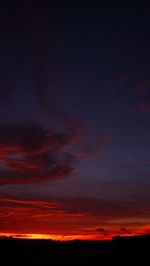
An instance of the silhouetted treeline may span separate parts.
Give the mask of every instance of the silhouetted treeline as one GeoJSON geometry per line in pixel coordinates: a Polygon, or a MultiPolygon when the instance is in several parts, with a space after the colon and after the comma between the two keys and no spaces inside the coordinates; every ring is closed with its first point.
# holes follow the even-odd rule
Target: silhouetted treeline
{"type": "Polygon", "coordinates": [[[111,241],[85,241],[77,240],[73,241],[63,242],[48,240],[34,240],[24,239],[2,238],[0,240],[0,259],[1,257],[0,265],[67,265],[111,265],[150,265],[149,253],[150,243],[150,236],[138,236],[136,237],[116,237],[111,241]]]}

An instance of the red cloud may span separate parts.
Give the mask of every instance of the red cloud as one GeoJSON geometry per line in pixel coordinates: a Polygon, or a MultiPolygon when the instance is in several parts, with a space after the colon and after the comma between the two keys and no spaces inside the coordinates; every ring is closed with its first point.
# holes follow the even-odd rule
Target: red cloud
{"type": "Polygon", "coordinates": [[[72,174],[74,169],[74,162],[76,162],[76,158],[70,153],[66,153],[66,148],[73,144],[76,140],[76,133],[72,131],[74,130],[63,133],[54,132],[47,130],[41,128],[36,126],[18,126],[14,127],[10,126],[0,126],[0,160],[1,164],[0,173],[0,184],[23,184],[40,182],[63,178],[67,176],[72,174]]]}
{"type": "Polygon", "coordinates": [[[137,199],[133,202],[110,201],[90,198],[62,198],[36,199],[14,198],[1,196],[0,201],[0,206],[1,210],[0,215],[0,224],[1,230],[7,232],[11,227],[12,232],[23,233],[51,233],[60,234],[72,232],[71,234],[91,233],[96,230],[100,233],[109,233],[112,235],[117,233],[117,230],[123,234],[125,234],[129,231],[123,228],[130,228],[133,232],[146,224],[149,219],[149,202],[143,202],[143,204],[137,199]]]}
{"type": "MultiPolygon", "coordinates": [[[[38,126],[0,126],[0,185],[15,184],[26,184],[49,181],[57,179],[61,179],[71,175],[75,173],[75,165],[77,161],[83,159],[92,157],[98,153],[104,146],[108,142],[109,138],[108,134],[105,134],[100,137],[95,144],[90,146],[87,150],[79,153],[79,155],[74,152],[68,152],[67,148],[79,141],[81,136],[78,131],[73,129],[65,132],[56,132],[44,129],[38,126]]],[[[79,124],[78,127],[79,130],[79,124]]]]}

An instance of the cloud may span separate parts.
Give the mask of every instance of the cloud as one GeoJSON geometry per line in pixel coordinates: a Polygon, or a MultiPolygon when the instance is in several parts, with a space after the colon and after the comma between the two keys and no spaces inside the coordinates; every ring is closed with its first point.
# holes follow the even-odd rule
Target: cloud
{"type": "Polygon", "coordinates": [[[108,231],[107,231],[103,228],[96,228],[96,231],[100,233],[104,236],[108,236],[109,235],[108,231]]]}
{"type": "Polygon", "coordinates": [[[130,235],[132,234],[129,230],[123,227],[121,227],[120,230],[122,233],[130,235]]]}
{"type": "MultiPolygon", "coordinates": [[[[63,132],[58,132],[42,128],[36,125],[16,126],[2,126],[1,124],[0,129],[0,185],[15,184],[28,184],[49,181],[65,178],[72,175],[76,172],[76,166],[78,161],[83,159],[83,155],[79,157],[76,151],[69,151],[72,145],[79,142],[81,137],[75,129],[69,129],[63,132]]],[[[84,154],[84,158],[91,157],[97,154],[105,145],[108,141],[108,135],[102,135],[94,145],[84,154]]]]}
{"type": "Polygon", "coordinates": [[[128,230],[125,228],[120,228],[120,231],[125,232],[128,230]]]}
{"type": "Polygon", "coordinates": [[[100,232],[104,232],[106,230],[103,228],[97,228],[96,231],[100,232]]]}
{"type": "Polygon", "coordinates": [[[138,229],[138,230],[149,222],[149,203],[139,206],[138,201],[134,202],[123,202],[89,198],[51,198],[53,197],[45,198],[33,198],[28,196],[13,197],[4,195],[0,195],[0,226],[2,230],[7,232],[11,225],[12,232],[22,233],[21,234],[34,232],[43,233],[41,232],[50,233],[50,229],[51,227],[51,232],[56,233],[64,232],[79,233],[87,232],[92,234],[94,229],[102,235],[106,236],[118,233],[124,234],[128,234],[132,233],[125,227],[129,225],[133,233],[138,229]],[[100,220],[101,227],[97,227],[100,220]]]}
{"type": "Polygon", "coordinates": [[[72,131],[60,132],[56,132],[44,129],[38,126],[0,126],[0,185],[9,184],[24,184],[40,182],[47,181],[64,178],[68,176],[73,174],[74,170],[74,165],[77,160],[73,154],[67,152],[67,148],[77,141],[76,137],[76,133],[72,131]]]}
{"type": "MultiPolygon", "coordinates": [[[[103,220],[112,219],[117,217],[122,218],[129,216],[133,217],[137,217],[141,215],[139,211],[139,213],[136,211],[141,209],[141,205],[139,208],[136,204],[132,203],[113,201],[104,200],[100,199],[86,198],[61,198],[57,197],[53,198],[54,197],[44,198],[39,198],[21,197],[13,197],[1,195],[0,200],[1,210],[5,210],[5,208],[9,208],[11,214],[13,209],[19,211],[25,212],[25,210],[31,212],[32,215],[38,214],[45,215],[48,213],[64,213],[72,215],[81,214],[86,216],[91,215],[96,217],[100,217],[103,220]],[[33,208],[35,210],[32,212],[33,208]]],[[[102,227],[98,229],[102,232],[102,227]]],[[[145,214],[149,215],[147,212],[145,214]]],[[[147,209],[147,205],[145,209],[147,209]]]]}

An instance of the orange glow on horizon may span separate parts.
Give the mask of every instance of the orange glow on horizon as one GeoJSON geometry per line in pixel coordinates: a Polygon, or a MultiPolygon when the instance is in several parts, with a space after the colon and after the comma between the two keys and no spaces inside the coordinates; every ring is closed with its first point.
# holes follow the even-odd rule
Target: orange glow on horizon
{"type": "MultiPolygon", "coordinates": [[[[0,233],[0,238],[6,237],[7,238],[24,239],[47,239],[55,241],[63,241],[80,240],[113,240],[111,239],[117,235],[115,234],[114,234],[107,236],[98,236],[97,234],[93,235],[84,235],[80,234],[70,235],[64,235],[46,234],[32,234],[26,233],[28,234],[10,233],[0,233]]],[[[131,235],[123,234],[118,234],[118,235],[123,237],[126,236],[132,236],[141,235],[140,233],[136,233],[131,235]]],[[[143,232],[142,232],[143,234],[145,233],[143,232]]]]}
{"type": "Polygon", "coordinates": [[[0,237],[16,238],[27,239],[47,239],[57,241],[61,241],[78,240],[106,240],[111,239],[111,237],[107,237],[99,238],[98,235],[83,235],[79,234],[71,235],[65,235],[45,234],[28,234],[10,233],[0,233],[0,237]]]}

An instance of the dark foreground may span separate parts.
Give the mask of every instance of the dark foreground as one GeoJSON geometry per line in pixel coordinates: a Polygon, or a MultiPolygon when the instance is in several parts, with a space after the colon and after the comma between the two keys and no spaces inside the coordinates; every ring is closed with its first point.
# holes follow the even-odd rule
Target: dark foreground
{"type": "Polygon", "coordinates": [[[49,240],[37,240],[15,239],[0,239],[0,265],[67,265],[102,265],[150,265],[150,236],[139,236],[137,237],[133,237],[115,238],[111,241],[85,241],[57,242],[49,240]]]}

